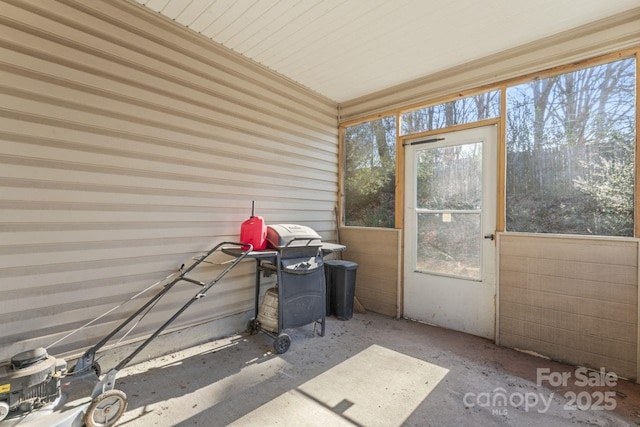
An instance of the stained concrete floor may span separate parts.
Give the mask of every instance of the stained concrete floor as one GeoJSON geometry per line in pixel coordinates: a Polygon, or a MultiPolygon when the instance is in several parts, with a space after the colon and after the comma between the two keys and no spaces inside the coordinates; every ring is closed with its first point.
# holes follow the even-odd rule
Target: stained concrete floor
{"type": "Polygon", "coordinates": [[[398,320],[371,313],[357,314],[348,322],[329,318],[325,337],[315,336],[311,326],[288,330],[292,338],[291,348],[283,355],[273,354],[271,338],[262,333],[254,336],[240,334],[129,367],[119,374],[116,386],[128,395],[128,408],[118,425],[130,427],[147,426],[269,426],[335,426],[562,426],[566,425],[609,426],[640,425],[640,385],[595,373],[587,374],[573,367],[495,345],[488,340],[407,320],[398,320]],[[552,388],[547,380],[562,379],[563,372],[567,380],[552,388]]]}

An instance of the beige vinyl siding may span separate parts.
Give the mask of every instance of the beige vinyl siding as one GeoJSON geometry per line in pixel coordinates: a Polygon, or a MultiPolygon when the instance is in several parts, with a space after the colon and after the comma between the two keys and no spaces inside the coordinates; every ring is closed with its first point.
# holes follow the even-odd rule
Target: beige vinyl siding
{"type": "Polygon", "coordinates": [[[367,310],[390,316],[397,317],[399,313],[399,301],[398,301],[400,277],[400,230],[392,229],[383,229],[352,227],[341,227],[340,232],[341,243],[346,245],[347,249],[343,256],[344,259],[358,263],[358,270],[356,274],[356,286],[355,293],[358,300],[367,310]]]}
{"type": "Polygon", "coordinates": [[[602,367],[628,378],[636,378],[638,323],[638,242],[634,240],[590,238],[578,238],[502,234],[500,242],[499,343],[505,346],[534,351],[556,360],[597,369],[602,367]]]}
{"type": "Polygon", "coordinates": [[[475,90],[486,85],[490,86],[502,81],[616,51],[637,46],[640,41],[640,7],[626,12],[518,47],[477,60],[403,84],[345,102],[340,105],[340,123],[346,122],[378,114],[385,114],[396,109],[405,109],[419,103],[428,102],[470,90],[475,90]]]}
{"type": "MultiPolygon", "coordinates": [[[[71,0],[27,2],[9,1],[0,2],[0,291],[0,356],[3,360],[17,352],[39,346],[45,347],[156,282],[219,242],[238,240],[240,223],[250,216],[251,200],[256,200],[257,212],[269,223],[296,223],[310,226],[330,241],[335,239],[334,208],[337,202],[337,106],[333,102],[276,75],[130,1],[71,0]]],[[[175,326],[195,325],[250,310],[253,306],[254,263],[246,262],[228,275],[179,319],[175,326]]],[[[53,354],[75,354],[98,339],[142,303],[135,300],[49,350],[53,354]]],[[[130,337],[143,336],[163,322],[199,289],[183,282],[142,322],[130,337]]],[[[194,276],[204,281],[212,280],[221,268],[206,265],[194,276]]]]}

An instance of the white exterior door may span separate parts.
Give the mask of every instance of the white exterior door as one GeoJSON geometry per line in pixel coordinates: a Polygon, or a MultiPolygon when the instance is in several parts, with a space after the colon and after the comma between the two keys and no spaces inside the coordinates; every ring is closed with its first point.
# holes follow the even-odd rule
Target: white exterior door
{"type": "Polygon", "coordinates": [[[496,263],[494,235],[496,226],[497,148],[496,126],[487,126],[411,140],[406,143],[405,191],[404,317],[410,318],[492,339],[495,333],[496,263]]]}

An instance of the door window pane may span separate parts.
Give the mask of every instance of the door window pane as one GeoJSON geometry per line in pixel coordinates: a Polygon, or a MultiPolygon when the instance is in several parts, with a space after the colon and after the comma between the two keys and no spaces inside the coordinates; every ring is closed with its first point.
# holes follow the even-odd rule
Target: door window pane
{"type": "Polygon", "coordinates": [[[482,142],[470,142],[465,144],[441,147],[426,148],[416,152],[416,186],[417,236],[416,271],[455,276],[481,281],[481,219],[482,197],[482,142]]]}
{"type": "Polygon", "coordinates": [[[416,172],[417,186],[417,207],[432,210],[476,210],[481,208],[482,192],[482,142],[423,150],[417,153],[417,168],[416,172]]]}
{"type": "Polygon", "coordinates": [[[481,217],[480,213],[418,213],[417,248],[417,255],[416,270],[420,272],[426,272],[465,277],[474,280],[481,280],[481,217]]]}

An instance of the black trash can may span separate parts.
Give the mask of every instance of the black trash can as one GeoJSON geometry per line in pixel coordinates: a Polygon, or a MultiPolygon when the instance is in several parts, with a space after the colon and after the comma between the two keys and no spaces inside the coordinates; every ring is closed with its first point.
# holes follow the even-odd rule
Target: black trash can
{"type": "Polygon", "coordinates": [[[353,317],[353,307],[355,292],[355,287],[356,275],[358,264],[354,262],[341,260],[325,260],[325,267],[326,289],[327,303],[326,314],[335,316],[342,320],[347,320],[353,317]]]}

